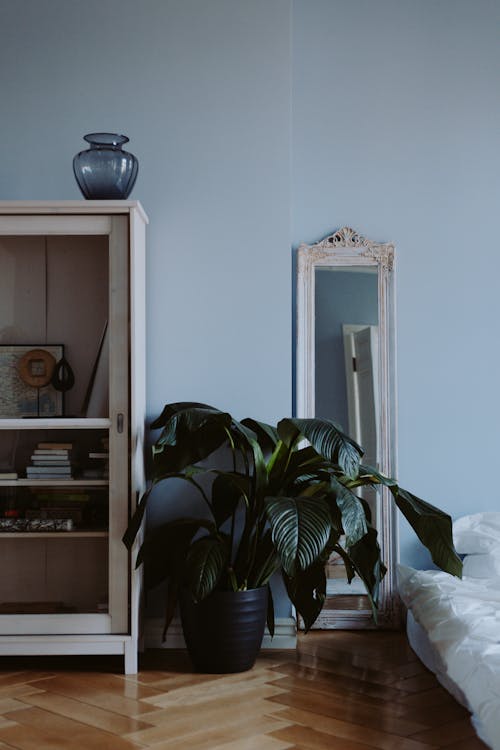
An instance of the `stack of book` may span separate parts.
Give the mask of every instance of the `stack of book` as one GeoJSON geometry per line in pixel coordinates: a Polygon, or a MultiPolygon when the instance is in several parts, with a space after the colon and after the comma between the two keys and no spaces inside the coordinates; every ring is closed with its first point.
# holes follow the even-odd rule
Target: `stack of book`
{"type": "Polygon", "coordinates": [[[71,459],[72,443],[40,442],[34,450],[31,459],[31,464],[26,467],[26,475],[28,479],[47,480],[68,480],[73,479],[73,469],[71,459]]]}

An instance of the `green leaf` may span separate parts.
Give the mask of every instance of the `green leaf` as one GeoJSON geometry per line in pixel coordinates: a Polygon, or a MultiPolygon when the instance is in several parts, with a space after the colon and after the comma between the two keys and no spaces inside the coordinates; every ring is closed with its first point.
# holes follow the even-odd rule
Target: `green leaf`
{"type": "Polygon", "coordinates": [[[274,455],[268,463],[270,494],[282,494],[295,496],[301,494],[303,488],[310,488],[310,494],[314,494],[314,485],[315,479],[319,482],[323,480],[329,481],[329,464],[311,445],[301,449],[291,449],[285,442],[280,442],[274,455]]]}
{"type": "Polygon", "coordinates": [[[186,558],[185,577],[185,583],[191,592],[195,601],[201,601],[213,591],[228,561],[228,548],[227,541],[220,538],[208,536],[197,540],[192,545],[186,558]]]}
{"type": "Polygon", "coordinates": [[[311,628],[322,610],[326,596],[326,584],[325,565],[324,560],[317,560],[309,567],[303,571],[299,571],[293,576],[289,576],[285,573],[283,577],[287,592],[294,606],[303,619],[306,632],[311,628]]]}
{"type": "Polygon", "coordinates": [[[347,488],[333,480],[335,486],[336,498],[336,502],[341,514],[341,520],[343,529],[346,536],[346,544],[350,547],[360,540],[366,534],[368,529],[366,512],[362,502],[358,497],[347,488]]]}
{"type": "Polygon", "coordinates": [[[358,541],[353,545],[347,548],[346,554],[357,573],[364,583],[370,602],[375,620],[376,620],[380,583],[386,572],[386,569],[382,562],[380,554],[380,548],[377,539],[377,532],[373,527],[369,527],[367,533],[358,541]]]}
{"type": "Polygon", "coordinates": [[[462,562],[453,546],[452,525],[451,516],[407,491],[397,486],[390,488],[398,507],[408,521],[422,543],[429,551],[435,564],[443,570],[457,577],[462,577],[462,562]]]}
{"type": "Polygon", "coordinates": [[[305,570],[320,556],[329,540],[331,525],[331,516],[327,501],[323,498],[312,498],[300,496],[296,498],[284,497],[268,497],[265,501],[266,512],[271,527],[273,540],[280,558],[283,567],[288,576],[294,576],[298,570],[305,570]]]}
{"type": "Polygon", "coordinates": [[[364,480],[362,484],[378,485],[377,484],[389,487],[393,487],[397,486],[397,482],[393,479],[383,474],[373,467],[362,464],[359,467],[359,479],[364,480]]]}
{"type": "Polygon", "coordinates": [[[267,588],[268,595],[267,606],[267,614],[266,618],[267,622],[267,626],[272,639],[275,633],[275,618],[274,605],[272,593],[270,585],[268,583],[267,588]]]}
{"type": "Polygon", "coordinates": [[[167,583],[165,606],[164,628],[162,636],[162,640],[165,641],[169,625],[170,625],[174,616],[178,598],[179,586],[179,582],[177,578],[171,578],[167,583]]]}
{"type": "Polygon", "coordinates": [[[129,551],[132,547],[138,532],[141,526],[146,509],[148,500],[152,490],[151,486],[142,496],[131,519],[123,537],[122,540],[129,551]]]}
{"type": "Polygon", "coordinates": [[[243,495],[248,493],[249,489],[249,478],[244,475],[228,472],[219,472],[212,485],[211,496],[212,509],[216,525],[220,529],[224,522],[230,518],[236,512],[239,502],[243,495]]]}
{"type": "Polygon", "coordinates": [[[274,427],[262,422],[250,418],[246,418],[241,421],[241,424],[252,430],[255,434],[263,452],[272,453],[279,439],[277,429],[274,427]]]}
{"type": "Polygon", "coordinates": [[[273,542],[271,530],[267,529],[257,546],[256,556],[251,570],[248,576],[248,584],[249,588],[257,588],[268,583],[273,574],[280,568],[280,561],[273,542]]]}
{"type": "Polygon", "coordinates": [[[285,442],[279,441],[267,463],[267,471],[269,486],[269,494],[277,493],[285,487],[286,483],[286,473],[291,454],[291,449],[285,442]]]}
{"type": "Polygon", "coordinates": [[[331,551],[334,552],[334,551],[341,556],[343,562],[347,580],[350,584],[356,574],[356,571],[350,558],[346,551],[342,548],[340,544],[336,543],[333,547],[331,551]]]}
{"type": "Polygon", "coordinates": [[[136,567],[145,564],[145,583],[147,588],[153,588],[163,581],[170,577],[180,576],[186,559],[191,541],[201,529],[214,530],[214,525],[203,519],[180,518],[160,525],[148,531],[138,553],[136,567]]]}
{"type": "Polygon", "coordinates": [[[353,479],[357,477],[360,461],[363,451],[361,447],[341,431],[334,421],[326,419],[314,418],[310,419],[282,419],[278,425],[278,431],[282,440],[297,441],[297,433],[307,439],[317,452],[329,461],[340,466],[347,476],[353,479]]]}
{"type": "Polygon", "coordinates": [[[232,420],[231,415],[208,405],[191,402],[181,402],[167,405],[160,416],[151,425],[152,429],[163,428],[153,447],[153,479],[157,480],[168,474],[180,471],[190,464],[194,464],[207,457],[228,440],[228,433],[232,420]]]}

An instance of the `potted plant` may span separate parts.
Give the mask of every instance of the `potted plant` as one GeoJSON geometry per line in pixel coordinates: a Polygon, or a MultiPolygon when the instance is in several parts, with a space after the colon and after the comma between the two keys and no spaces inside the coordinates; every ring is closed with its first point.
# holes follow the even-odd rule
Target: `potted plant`
{"type": "MultiPolygon", "coordinates": [[[[203,671],[241,671],[251,667],[260,648],[266,619],[270,633],[274,634],[274,614],[269,582],[274,573],[281,572],[290,599],[309,630],[321,611],[326,595],[325,563],[334,551],[342,557],[349,582],[356,574],[362,579],[376,617],[378,590],[385,571],[368,504],[356,494],[359,487],[387,485],[396,504],[440,568],[455,575],[461,575],[461,562],[453,546],[450,516],[400,487],[396,481],[361,463],[363,450],[330,420],[284,418],[275,427],[250,419],[238,421],[229,414],[204,404],[188,402],[168,404],[150,427],[162,430],[153,447],[151,484],[140,502],[123,539],[130,550],[141,524],[151,491],[160,482],[179,477],[197,489],[205,510],[196,517],[184,517],[181,507],[177,517],[147,531],[137,556],[137,565],[146,564],[147,582],[151,587],[167,581],[165,633],[179,599],[186,644],[196,667],[203,671]]],[[[167,482],[162,500],[170,502],[167,482]]]]}

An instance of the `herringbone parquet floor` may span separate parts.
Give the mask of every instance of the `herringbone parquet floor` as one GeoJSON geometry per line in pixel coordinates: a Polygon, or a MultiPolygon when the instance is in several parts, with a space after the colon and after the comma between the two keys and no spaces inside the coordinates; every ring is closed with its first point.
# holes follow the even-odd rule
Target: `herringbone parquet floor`
{"type": "Polygon", "coordinates": [[[264,652],[250,672],[223,676],[193,674],[185,652],[164,651],[146,652],[138,676],[122,676],[120,661],[106,658],[46,659],[0,659],[0,747],[24,750],[130,750],[143,747],[154,750],[429,750],[440,747],[449,750],[477,750],[487,747],[475,737],[467,712],[457,704],[417,660],[401,632],[314,632],[300,638],[297,652],[264,652]]]}

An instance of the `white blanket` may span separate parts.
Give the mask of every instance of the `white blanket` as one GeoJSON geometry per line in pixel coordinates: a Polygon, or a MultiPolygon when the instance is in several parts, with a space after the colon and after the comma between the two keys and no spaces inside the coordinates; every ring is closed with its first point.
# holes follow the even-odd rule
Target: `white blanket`
{"type": "Polygon", "coordinates": [[[473,715],[472,719],[480,738],[494,750],[500,750],[500,579],[457,578],[440,571],[419,571],[400,565],[397,570],[400,596],[417,621],[425,630],[429,639],[446,671],[446,675],[465,697],[469,708],[473,715]]]}

